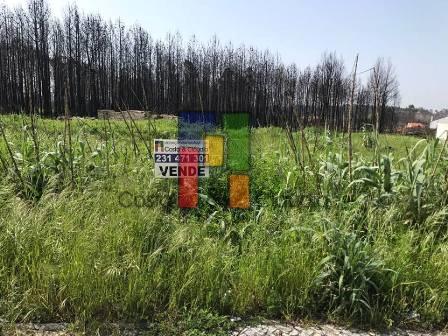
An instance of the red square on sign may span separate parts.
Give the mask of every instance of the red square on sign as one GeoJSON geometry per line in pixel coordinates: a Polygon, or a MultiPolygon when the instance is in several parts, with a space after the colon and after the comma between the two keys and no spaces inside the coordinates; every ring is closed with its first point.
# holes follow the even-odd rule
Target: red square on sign
{"type": "MultiPolygon", "coordinates": [[[[198,175],[194,176],[189,176],[179,177],[178,182],[178,206],[181,208],[196,208],[198,205],[198,175]]],[[[198,164],[197,160],[192,162],[187,162],[190,160],[182,160],[181,158],[179,165],[179,170],[188,169],[188,167],[195,167],[197,173],[198,164]]],[[[181,148],[179,152],[180,156],[188,157],[186,156],[197,156],[199,151],[195,150],[189,150],[181,148]]]]}

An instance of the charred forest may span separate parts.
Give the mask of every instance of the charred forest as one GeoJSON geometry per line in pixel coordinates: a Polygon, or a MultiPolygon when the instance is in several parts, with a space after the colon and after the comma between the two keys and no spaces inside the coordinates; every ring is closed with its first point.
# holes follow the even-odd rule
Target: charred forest
{"type": "MultiPolygon", "coordinates": [[[[250,47],[222,44],[215,36],[207,43],[200,43],[194,37],[185,42],[180,34],[168,34],[164,40],[155,39],[141,26],[126,27],[120,20],[108,21],[98,15],[84,14],[75,6],[68,7],[61,19],[53,16],[45,0],[30,0],[25,8],[0,7],[0,113],[14,113],[35,114],[48,118],[55,118],[69,112],[71,116],[96,117],[98,109],[126,110],[131,109],[145,110],[157,114],[176,114],[181,110],[218,111],[248,111],[253,125],[320,126],[335,130],[346,130],[351,86],[351,59],[348,65],[335,53],[324,53],[317,66],[299,68],[296,64],[284,64],[278,55],[250,47]]],[[[392,64],[379,57],[375,65],[356,84],[352,117],[353,129],[359,129],[366,124],[376,125],[382,132],[394,129],[399,98],[398,83],[392,64]]]]}

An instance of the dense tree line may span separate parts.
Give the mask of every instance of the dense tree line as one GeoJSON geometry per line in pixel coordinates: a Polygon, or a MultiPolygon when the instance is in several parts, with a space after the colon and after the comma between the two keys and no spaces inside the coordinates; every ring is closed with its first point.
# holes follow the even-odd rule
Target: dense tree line
{"type": "MultiPolygon", "coordinates": [[[[69,7],[62,19],[52,17],[45,0],[31,0],[26,9],[0,7],[0,111],[4,113],[19,112],[38,113],[46,117],[64,115],[66,105],[72,115],[96,117],[98,109],[142,109],[156,113],[176,114],[181,109],[212,111],[249,111],[254,124],[322,125],[334,129],[345,129],[351,71],[335,53],[325,53],[317,67],[299,70],[295,64],[286,65],[276,56],[269,52],[243,47],[223,46],[215,36],[208,44],[202,44],[194,39],[184,42],[179,34],[167,36],[165,40],[155,40],[140,26],[126,28],[121,21],[107,22],[97,15],[82,14],[76,6],[69,7]]],[[[391,64],[379,59],[371,71],[365,84],[357,83],[353,120],[354,129],[365,123],[377,124],[381,129],[391,129],[394,123],[394,108],[398,95],[398,85],[391,64]]]]}

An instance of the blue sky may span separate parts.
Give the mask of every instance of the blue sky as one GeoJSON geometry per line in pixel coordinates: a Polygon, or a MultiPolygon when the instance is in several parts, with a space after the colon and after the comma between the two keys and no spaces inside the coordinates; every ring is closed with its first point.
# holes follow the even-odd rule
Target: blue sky
{"type": "MultiPolygon", "coordinates": [[[[113,0],[77,0],[78,7],[86,13],[99,13],[105,18],[121,18],[128,26],[137,23],[148,29],[155,38],[164,38],[168,32],[174,33],[179,31],[186,41],[193,33],[199,41],[207,42],[215,33],[222,42],[232,41],[235,46],[243,44],[277,52],[286,63],[295,62],[300,68],[318,63],[324,51],[334,51],[345,59],[347,67],[351,67],[356,53],[360,53],[359,70],[371,68],[378,55],[391,60],[395,67],[400,84],[401,106],[413,105],[436,109],[448,108],[448,0],[394,0],[349,0],[329,1],[319,0],[309,1],[197,0],[193,1],[173,0],[162,1],[150,0],[121,1],[113,0]]],[[[70,1],[62,0],[48,0],[54,14],[61,16],[70,1]]],[[[26,0],[0,0],[13,5],[26,3],[26,0]]],[[[367,73],[360,76],[368,77],[367,73]]]]}

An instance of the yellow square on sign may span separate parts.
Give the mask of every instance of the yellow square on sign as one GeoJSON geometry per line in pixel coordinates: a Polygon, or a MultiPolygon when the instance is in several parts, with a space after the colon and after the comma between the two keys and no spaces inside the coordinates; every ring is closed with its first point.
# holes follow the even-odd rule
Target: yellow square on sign
{"type": "Polygon", "coordinates": [[[223,165],[224,151],[224,137],[220,135],[206,135],[205,139],[206,147],[207,147],[206,151],[207,155],[206,163],[208,166],[217,167],[223,165]]]}

